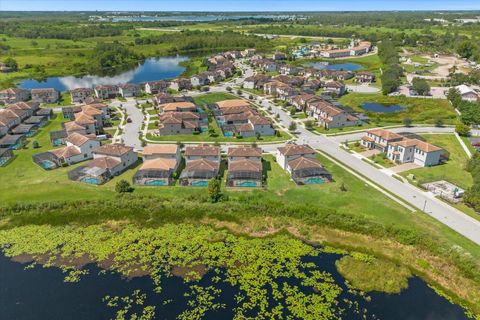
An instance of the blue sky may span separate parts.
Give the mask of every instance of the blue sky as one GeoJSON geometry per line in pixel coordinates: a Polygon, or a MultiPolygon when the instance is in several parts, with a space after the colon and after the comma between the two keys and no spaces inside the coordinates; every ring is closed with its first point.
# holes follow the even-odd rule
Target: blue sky
{"type": "Polygon", "coordinates": [[[0,0],[0,11],[15,10],[47,11],[54,10],[79,10],[98,10],[139,11],[352,11],[375,10],[480,10],[480,0],[393,0],[274,0],[190,0],[44,0],[0,0]]]}

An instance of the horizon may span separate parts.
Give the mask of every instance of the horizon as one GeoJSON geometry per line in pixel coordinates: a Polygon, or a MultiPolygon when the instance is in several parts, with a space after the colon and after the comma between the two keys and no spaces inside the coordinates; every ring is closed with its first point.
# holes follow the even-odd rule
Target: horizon
{"type": "Polygon", "coordinates": [[[372,0],[367,3],[355,0],[345,0],[340,4],[335,1],[301,0],[293,2],[289,0],[268,0],[264,1],[246,0],[227,3],[217,0],[196,1],[192,0],[183,0],[174,2],[161,0],[141,0],[137,1],[119,0],[102,0],[98,1],[86,0],[72,0],[67,2],[58,0],[0,0],[0,11],[5,12],[106,12],[114,11],[119,12],[163,12],[168,13],[193,12],[293,12],[375,12],[390,11],[394,12],[433,11],[475,11],[480,10],[480,1],[464,0],[455,1],[451,0],[397,1],[372,0]],[[250,10],[245,11],[245,6],[249,6],[250,10]]]}

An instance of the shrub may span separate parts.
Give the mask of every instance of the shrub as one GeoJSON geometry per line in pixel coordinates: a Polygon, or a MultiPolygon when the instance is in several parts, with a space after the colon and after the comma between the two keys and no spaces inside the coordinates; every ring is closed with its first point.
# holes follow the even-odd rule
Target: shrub
{"type": "Polygon", "coordinates": [[[296,122],[292,121],[290,124],[288,129],[290,130],[288,131],[295,131],[297,129],[297,125],[296,122]]]}
{"type": "Polygon", "coordinates": [[[221,199],[222,195],[220,187],[220,183],[217,179],[213,178],[209,181],[208,186],[208,191],[211,202],[214,203],[218,202],[221,199]]]}
{"type": "Polygon", "coordinates": [[[468,136],[470,129],[470,127],[462,123],[456,125],[455,130],[460,136],[468,136]]]}
{"type": "Polygon", "coordinates": [[[124,180],[121,180],[116,183],[115,190],[118,193],[123,193],[132,192],[133,190],[133,189],[128,181],[124,180]]]}
{"type": "Polygon", "coordinates": [[[38,142],[39,141],[34,140],[32,143],[32,147],[35,149],[39,148],[40,146],[38,142]]]}

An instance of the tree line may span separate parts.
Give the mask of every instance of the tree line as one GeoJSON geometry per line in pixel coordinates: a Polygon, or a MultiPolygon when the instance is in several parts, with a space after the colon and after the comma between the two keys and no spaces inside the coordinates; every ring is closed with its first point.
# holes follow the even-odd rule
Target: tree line
{"type": "Polygon", "coordinates": [[[386,40],[378,44],[378,54],[383,66],[382,67],[382,73],[381,77],[382,87],[382,93],[385,95],[395,91],[401,84],[401,78],[403,75],[403,69],[400,65],[399,60],[399,55],[397,51],[396,47],[392,41],[386,40]]]}

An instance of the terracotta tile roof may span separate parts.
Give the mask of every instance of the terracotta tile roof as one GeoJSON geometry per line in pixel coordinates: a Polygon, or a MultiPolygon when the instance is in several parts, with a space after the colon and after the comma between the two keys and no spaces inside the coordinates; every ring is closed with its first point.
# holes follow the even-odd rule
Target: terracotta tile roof
{"type": "Polygon", "coordinates": [[[102,157],[94,159],[88,163],[88,167],[97,167],[105,169],[111,169],[121,164],[121,161],[115,159],[110,157],[102,157]]]}
{"type": "Polygon", "coordinates": [[[318,160],[304,157],[300,157],[295,159],[288,162],[289,167],[294,171],[297,170],[307,169],[316,168],[323,168],[319,161],[318,160]]]}
{"type": "Polygon", "coordinates": [[[314,154],[316,153],[314,149],[313,149],[308,145],[307,145],[286,144],[284,147],[280,147],[279,146],[278,151],[285,156],[297,155],[314,154]]]}
{"type": "Polygon", "coordinates": [[[75,132],[73,133],[72,133],[67,137],[65,141],[70,143],[76,146],[80,146],[91,140],[90,138],[84,135],[75,132]]]}
{"type": "Polygon", "coordinates": [[[190,171],[211,171],[215,172],[219,170],[219,162],[217,161],[213,161],[202,159],[198,159],[200,160],[193,160],[188,162],[185,167],[185,170],[190,171]]]}
{"type": "Polygon", "coordinates": [[[221,113],[222,111],[223,115],[234,114],[238,114],[242,113],[249,112],[253,113],[254,111],[250,107],[246,106],[236,106],[232,107],[221,109],[221,113]]]}
{"type": "Polygon", "coordinates": [[[188,156],[220,156],[220,148],[215,146],[205,145],[199,145],[197,146],[187,146],[185,150],[185,155],[188,156]]]}
{"type": "Polygon", "coordinates": [[[65,130],[68,132],[71,131],[85,130],[85,127],[78,124],[74,121],[72,121],[64,123],[65,130]]]}
{"type": "Polygon", "coordinates": [[[93,152],[97,154],[100,154],[112,156],[120,156],[132,151],[134,149],[131,147],[129,147],[122,144],[109,144],[98,147],[93,152]]]}
{"type": "Polygon", "coordinates": [[[404,138],[400,135],[384,129],[373,129],[366,132],[373,135],[381,137],[383,139],[388,140],[396,139],[400,139],[404,138]]]}
{"type": "Polygon", "coordinates": [[[245,123],[247,124],[239,124],[235,125],[235,129],[239,132],[249,132],[254,130],[253,125],[249,123],[245,123]]]}
{"type": "Polygon", "coordinates": [[[248,159],[242,159],[244,160],[230,161],[228,165],[228,169],[230,172],[241,171],[262,172],[263,169],[262,162],[257,160],[257,161],[252,160],[248,159]]]}
{"type": "Polygon", "coordinates": [[[196,109],[196,107],[194,103],[186,101],[182,102],[174,102],[163,104],[159,106],[161,110],[162,110],[165,112],[170,112],[185,109],[196,109]]]}
{"type": "Polygon", "coordinates": [[[94,107],[89,105],[86,105],[81,107],[82,112],[89,116],[103,115],[102,114],[104,113],[98,109],[94,107]]]}
{"type": "Polygon", "coordinates": [[[176,154],[178,150],[178,146],[175,144],[159,144],[157,145],[151,145],[144,147],[143,151],[143,155],[147,155],[166,154],[176,154]]]}
{"type": "Polygon", "coordinates": [[[94,118],[82,112],[78,113],[74,114],[75,120],[74,120],[77,124],[82,125],[95,124],[95,122],[96,122],[94,118]]]}
{"type": "Polygon", "coordinates": [[[251,116],[253,117],[249,117],[249,122],[253,124],[254,125],[266,125],[271,124],[270,120],[268,118],[261,116],[251,116]]]}
{"type": "Polygon", "coordinates": [[[172,170],[176,167],[177,163],[177,159],[173,159],[155,158],[157,159],[146,160],[142,165],[139,170],[163,170],[167,171],[172,170]]]}
{"type": "Polygon", "coordinates": [[[38,88],[36,89],[31,89],[31,93],[34,94],[52,93],[57,92],[54,88],[38,88]]]}
{"type": "Polygon", "coordinates": [[[7,94],[14,95],[22,93],[26,93],[30,91],[22,89],[16,88],[6,88],[8,89],[0,90],[1,95],[2,94],[7,94]]]}
{"type": "Polygon", "coordinates": [[[230,147],[227,152],[227,156],[230,157],[261,157],[262,155],[262,149],[257,147],[258,148],[250,147],[230,147]]]}
{"type": "Polygon", "coordinates": [[[221,109],[235,107],[249,107],[250,105],[251,104],[247,101],[242,99],[232,99],[230,100],[225,100],[216,102],[216,105],[221,109]]]}
{"type": "Polygon", "coordinates": [[[443,150],[442,148],[436,146],[418,139],[406,139],[393,143],[393,145],[405,147],[414,147],[419,150],[426,152],[431,152],[443,150]]]}
{"type": "Polygon", "coordinates": [[[81,154],[81,151],[75,146],[68,146],[61,148],[48,151],[56,156],[56,157],[61,158],[69,158],[81,154]]]}

